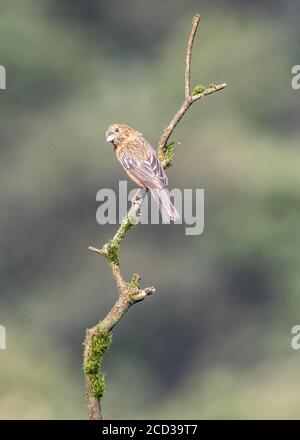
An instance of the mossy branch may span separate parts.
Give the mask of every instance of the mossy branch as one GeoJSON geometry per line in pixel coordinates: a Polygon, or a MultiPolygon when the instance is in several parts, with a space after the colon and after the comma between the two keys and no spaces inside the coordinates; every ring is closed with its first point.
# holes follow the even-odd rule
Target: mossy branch
{"type": "MultiPolygon", "coordinates": [[[[132,306],[136,303],[141,301],[156,292],[154,287],[140,288],[140,275],[134,274],[129,282],[125,281],[120,268],[119,256],[121,243],[130,229],[139,222],[140,208],[145,196],[145,191],[139,189],[131,203],[131,208],[122,221],[114,237],[101,248],[90,246],[88,250],[105,257],[111,267],[119,292],[117,301],[107,315],[95,326],[87,330],[84,345],[84,366],[87,400],[90,419],[98,420],[102,419],[101,407],[100,403],[105,391],[105,385],[104,376],[101,369],[103,358],[111,342],[113,329],[132,306]]],[[[194,40],[200,20],[200,15],[196,15],[193,19],[191,31],[186,52],[184,100],[181,106],[172,119],[168,126],[163,130],[158,147],[158,156],[164,168],[171,166],[174,158],[175,141],[167,143],[180,120],[194,102],[206,96],[223,89],[226,85],[225,83],[217,85],[212,84],[208,87],[197,86],[191,91],[190,79],[191,59],[194,40]]]]}

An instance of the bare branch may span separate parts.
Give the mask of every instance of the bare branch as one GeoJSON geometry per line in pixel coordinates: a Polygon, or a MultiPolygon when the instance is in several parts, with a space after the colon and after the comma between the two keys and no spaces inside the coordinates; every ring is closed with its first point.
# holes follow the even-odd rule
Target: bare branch
{"type": "Polygon", "coordinates": [[[201,93],[200,94],[196,94],[192,96],[192,101],[194,102],[204,97],[221,90],[225,88],[228,85],[225,83],[221,83],[223,84],[216,85],[212,84],[201,93]]]}
{"type": "Polygon", "coordinates": [[[200,93],[189,95],[183,102],[181,106],[172,119],[169,124],[164,130],[160,139],[158,147],[158,153],[160,160],[165,168],[167,168],[172,160],[172,158],[166,156],[167,147],[167,143],[173,132],[180,121],[189,108],[194,102],[199,100],[204,97],[221,90],[225,88],[227,84],[223,83],[218,85],[212,85],[205,89],[200,93]]]}
{"type": "Polygon", "coordinates": [[[87,248],[93,252],[97,253],[101,255],[104,255],[104,253],[103,249],[99,249],[92,246],[90,246],[87,248]]]}
{"type": "Polygon", "coordinates": [[[191,90],[190,81],[191,81],[190,77],[192,52],[194,39],[200,22],[200,15],[197,14],[193,17],[192,28],[189,39],[186,53],[185,76],[185,97],[181,106],[172,119],[167,127],[163,131],[158,146],[158,154],[161,162],[166,169],[172,162],[173,154],[168,154],[167,143],[176,127],[191,105],[196,101],[215,92],[224,89],[226,86],[226,82],[218,85],[211,84],[208,88],[201,86],[196,86],[192,92],[191,90]]]}
{"type": "Polygon", "coordinates": [[[194,40],[200,21],[200,14],[196,14],[193,19],[192,28],[189,39],[186,53],[186,57],[185,78],[185,99],[186,99],[191,95],[190,80],[191,60],[193,45],[194,40]]]}
{"type": "MultiPolygon", "coordinates": [[[[155,293],[155,287],[140,288],[140,278],[138,274],[133,275],[131,281],[127,282],[122,275],[119,261],[120,245],[130,229],[139,222],[139,210],[147,193],[140,188],[131,202],[131,207],[121,223],[115,235],[101,248],[89,246],[89,250],[106,258],[110,266],[118,288],[119,294],[117,301],[105,317],[93,327],[87,330],[84,345],[84,366],[89,419],[102,420],[102,415],[100,402],[104,393],[105,386],[103,374],[101,372],[101,365],[103,357],[111,342],[111,333],[114,328],[131,307],[136,303],[142,301],[150,295],[155,293]]],[[[191,91],[190,81],[191,59],[194,40],[200,20],[200,15],[196,15],[193,19],[192,28],[187,46],[185,72],[185,99],[167,127],[163,130],[158,147],[158,156],[165,169],[172,163],[173,145],[167,143],[177,125],[183,116],[194,102],[224,88],[227,84],[212,85],[208,87],[198,86],[191,91]]]]}

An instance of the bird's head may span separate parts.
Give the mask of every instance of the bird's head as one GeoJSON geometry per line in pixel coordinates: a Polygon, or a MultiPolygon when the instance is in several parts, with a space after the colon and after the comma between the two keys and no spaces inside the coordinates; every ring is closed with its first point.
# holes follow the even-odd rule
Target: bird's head
{"type": "Polygon", "coordinates": [[[109,126],[109,127],[106,133],[106,141],[109,142],[114,142],[121,134],[121,129],[120,125],[122,124],[116,124],[109,126]]]}
{"type": "Polygon", "coordinates": [[[124,124],[114,124],[110,126],[109,127],[106,133],[106,141],[115,143],[117,140],[121,140],[124,136],[127,136],[132,129],[128,126],[124,124]]]}
{"type": "Polygon", "coordinates": [[[125,124],[114,124],[110,126],[109,127],[105,137],[107,142],[112,142],[115,146],[122,143],[122,141],[135,134],[137,134],[141,135],[141,133],[133,129],[127,125],[125,124]]]}

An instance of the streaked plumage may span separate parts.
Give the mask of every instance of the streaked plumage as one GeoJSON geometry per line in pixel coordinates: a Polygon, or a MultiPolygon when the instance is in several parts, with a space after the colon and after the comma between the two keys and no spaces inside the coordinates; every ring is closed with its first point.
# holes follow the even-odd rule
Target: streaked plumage
{"type": "Polygon", "coordinates": [[[169,182],[164,169],[158,159],[156,152],[149,142],[144,138],[142,133],[124,124],[114,124],[107,129],[106,140],[114,144],[116,157],[132,180],[140,187],[150,190],[153,197],[158,204],[163,217],[164,221],[175,220],[180,217],[172,204],[167,194],[164,189],[169,182]]]}

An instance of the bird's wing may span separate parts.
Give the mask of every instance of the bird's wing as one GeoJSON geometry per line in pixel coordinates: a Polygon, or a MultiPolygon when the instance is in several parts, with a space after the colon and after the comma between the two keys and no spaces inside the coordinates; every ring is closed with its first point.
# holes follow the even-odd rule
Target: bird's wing
{"type": "Polygon", "coordinates": [[[142,137],[135,137],[135,139],[130,139],[118,154],[118,158],[120,162],[125,169],[127,171],[139,181],[147,188],[154,189],[154,188],[161,189],[168,184],[168,180],[165,171],[157,157],[156,153],[152,146],[142,137]]]}

